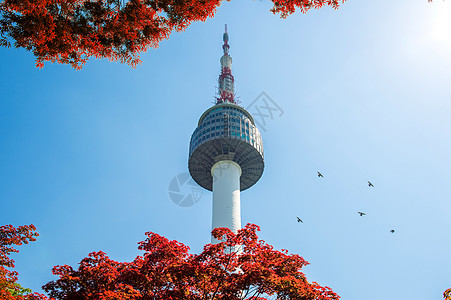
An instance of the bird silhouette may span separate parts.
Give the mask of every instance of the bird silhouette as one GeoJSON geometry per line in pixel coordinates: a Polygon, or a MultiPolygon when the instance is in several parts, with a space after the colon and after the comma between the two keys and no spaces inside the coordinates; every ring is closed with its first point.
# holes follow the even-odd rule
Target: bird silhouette
{"type": "Polygon", "coordinates": [[[367,215],[363,212],[359,212],[357,213],[361,216],[367,215]]]}
{"type": "Polygon", "coordinates": [[[392,229],[391,231],[390,229],[390,233],[394,233],[396,231],[392,229]]]}
{"type": "Polygon", "coordinates": [[[299,222],[303,223],[303,222],[298,216],[297,218],[297,222],[299,222]]]}
{"type": "Polygon", "coordinates": [[[374,186],[369,180],[368,182],[368,186],[370,187],[374,187],[374,186]]]}
{"type": "Polygon", "coordinates": [[[318,177],[320,177],[324,178],[324,177],[321,173],[317,171],[318,177]]]}

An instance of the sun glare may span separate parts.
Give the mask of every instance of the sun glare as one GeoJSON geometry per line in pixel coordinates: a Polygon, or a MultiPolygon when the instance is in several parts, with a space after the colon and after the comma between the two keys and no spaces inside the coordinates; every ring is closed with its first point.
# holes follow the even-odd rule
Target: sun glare
{"type": "Polygon", "coordinates": [[[434,10],[430,24],[428,32],[428,37],[430,41],[434,46],[447,48],[448,51],[451,46],[451,1],[435,1],[430,5],[433,5],[432,9],[434,10]]]}

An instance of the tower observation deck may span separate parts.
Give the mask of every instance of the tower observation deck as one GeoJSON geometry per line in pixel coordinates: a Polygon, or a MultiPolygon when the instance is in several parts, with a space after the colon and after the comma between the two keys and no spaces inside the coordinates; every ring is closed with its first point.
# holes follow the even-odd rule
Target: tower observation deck
{"type": "MultiPolygon", "coordinates": [[[[220,60],[221,66],[221,73],[218,81],[219,87],[215,105],[204,112],[200,118],[197,127],[191,137],[188,163],[189,171],[193,179],[202,187],[213,192],[213,221],[212,228],[226,227],[235,232],[241,229],[240,204],[240,191],[248,189],[258,181],[262,175],[264,167],[264,161],[263,146],[261,136],[250,113],[238,105],[235,100],[234,81],[231,71],[232,59],[229,53],[227,26],[223,38],[223,55],[220,60]]],[[[212,238],[213,243],[219,242],[212,238]]]]}

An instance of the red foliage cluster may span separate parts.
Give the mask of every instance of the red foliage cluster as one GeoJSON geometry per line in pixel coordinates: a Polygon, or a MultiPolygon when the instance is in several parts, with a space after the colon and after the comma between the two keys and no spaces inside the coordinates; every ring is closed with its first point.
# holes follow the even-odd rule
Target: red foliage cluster
{"type": "Polygon", "coordinates": [[[447,300],[451,300],[451,288],[450,288],[446,290],[445,290],[443,294],[444,299],[447,300]]]}
{"type": "Polygon", "coordinates": [[[36,241],[35,237],[39,235],[35,232],[36,228],[32,225],[20,226],[16,228],[11,225],[5,225],[0,227],[0,299],[5,300],[31,300],[48,299],[43,295],[36,293],[26,295],[22,295],[23,288],[17,283],[17,272],[8,270],[7,268],[15,268],[14,261],[8,256],[13,252],[20,252],[11,245],[22,245],[23,243],[28,244],[29,241],[36,241]]]}
{"type": "MultiPolygon", "coordinates": [[[[67,64],[80,70],[89,57],[107,58],[114,61],[118,60],[134,67],[140,62],[139,54],[150,47],[157,48],[160,41],[168,38],[172,31],[182,31],[195,21],[204,21],[209,17],[213,17],[222,0],[202,0],[198,1],[178,0],[130,0],[126,1],[122,0],[3,0],[0,5],[0,45],[10,47],[13,40],[14,46],[24,48],[35,53],[37,67],[43,67],[45,61],[57,62],[67,64]]],[[[317,8],[327,5],[338,8],[340,0],[271,0],[274,5],[271,11],[285,17],[299,9],[304,13],[313,8],[317,8]]]]}
{"type": "MultiPolygon", "coordinates": [[[[136,257],[132,262],[119,262],[112,260],[103,252],[93,252],[81,261],[77,270],[67,265],[54,267],[52,272],[60,278],[42,286],[52,299],[71,300],[83,300],[94,299],[99,300],[196,299],[263,299],[268,296],[277,295],[278,299],[325,300],[340,299],[330,288],[321,286],[314,282],[309,283],[301,270],[307,263],[300,255],[290,254],[285,250],[278,251],[257,237],[258,226],[249,224],[235,235],[229,229],[221,228],[213,230],[213,237],[224,242],[215,245],[207,244],[201,254],[190,254],[188,247],[176,241],[171,241],[155,233],[148,232],[146,240],[139,243],[139,249],[144,251],[144,255],[136,257]]],[[[10,225],[0,227],[0,300],[50,300],[45,296],[22,288],[17,282],[17,273],[5,269],[14,267],[14,262],[9,256],[11,252],[19,252],[10,245],[20,245],[29,241],[34,241],[37,234],[33,225],[14,227],[10,225]]]]}
{"type": "MultiPolygon", "coordinates": [[[[338,9],[340,0],[282,0],[284,1],[271,0],[275,6],[270,10],[274,13],[280,13],[281,17],[285,18],[296,11],[296,9],[300,9],[302,13],[305,13],[312,8],[318,9],[325,5],[329,5],[335,9],[338,9]]],[[[341,0],[342,4],[347,0],[341,0]]]]}
{"type": "Polygon", "coordinates": [[[82,260],[77,270],[67,265],[54,267],[53,272],[59,279],[46,284],[43,288],[51,297],[58,299],[215,299],[265,299],[266,296],[277,295],[278,299],[329,300],[340,298],[330,288],[321,286],[314,282],[309,283],[301,271],[302,267],[308,264],[300,255],[288,255],[287,250],[277,251],[257,237],[258,226],[249,224],[236,234],[224,228],[214,230],[213,235],[224,242],[215,245],[207,244],[201,254],[190,254],[188,247],[178,242],[169,240],[157,234],[150,232],[146,233],[147,239],[139,244],[139,249],[144,251],[144,256],[139,256],[132,262],[118,262],[111,260],[104,252],[94,252],[82,260]]]}

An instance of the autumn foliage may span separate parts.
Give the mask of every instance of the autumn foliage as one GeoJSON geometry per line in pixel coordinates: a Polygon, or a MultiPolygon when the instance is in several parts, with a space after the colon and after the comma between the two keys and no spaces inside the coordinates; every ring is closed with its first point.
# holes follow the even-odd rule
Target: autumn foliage
{"type": "MultiPolygon", "coordinates": [[[[77,69],[81,69],[89,57],[104,58],[129,64],[134,67],[140,62],[139,54],[149,48],[157,48],[160,41],[168,38],[173,31],[181,31],[185,29],[193,22],[204,21],[209,17],[213,17],[222,0],[201,0],[197,1],[179,0],[3,0],[0,5],[0,45],[9,47],[13,45],[18,48],[24,48],[34,53],[38,67],[42,67],[46,61],[68,64],[77,69]]],[[[319,8],[326,5],[336,8],[346,0],[271,0],[273,4],[272,12],[286,18],[298,9],[304,13],[313,8],[319,8]]]]}
{"type": "Polygon", "coordinates": [[[17,282],[17,272],[9,270],[15,268],[14,260],[9,257],[11,253],[20,252],[12,246],[15,245],[22,245],[23,243],[28,244],[29,241],[36,241],[35,237],[39,235],[35,232],[36,228],[32,225],[20,226],[16,228],[11,225],[5,225],[0,227],[0,299],[5,300],[28,300],[49,299],[43,295],[36,293],[24,295],[25,294],[32,291],[22,288],[17,282]]]}
{"type": "Polygon", "coordinates": [[[207,244],[201,254],[190,254],[188,247],[176,241],[171,241],[155,233],[148,232],[146,240],[139,243],[139,249],[145,252],[130,263],[111,260],[104,252],[94,252],[82,260],[77,270],[67,265],[54,267],[53,273],[60,278],[46,284],[43,288],[52,298],[59,299],[202,299],[265,299],[266,296],[277,295],[279,299],[315,299],[322,300],[340,299],[330,288],[321,286],[314,282],[309,283],[301,270],[307,263],[301,256],[293,254],[289,255],[286,250],[278,251],[257,237],[258,226],[249,224],[235,235],[230,230],[222,228],[213,230],[213,235],[224,242],[215,245],[207,244]]]}
{"type": "Polygon", "coordinates": [[[451,288],[450,288],[446,290],[445,291],[443,294],[444,299],[447,300],[451,300],[451,288]]]}
{"type": "MultiPolygon", "coordinates": [[[[268,296],[276,296],[280,299],[323,300],[340,299],[330,288],[321,286],[314,282],[309,283],[301,270],[307,263],[301,256],[294,254],[289,255],[286,250],[278,251],[257,237],[258,226],[249,224],[235,235],[227,228],[218,228],[213,231],[213,236],[223,242],[213,245],[207,244],[201,254],[190,254],[188,247],[176,241],[171,241],[155,233],[148,232],[145,240],[139,243],[139,249],[145,253],[135,258],[132,262],[118,262],[111,259],[103,252],[94,252],[82,260],[76,270],[67,265],[54,267],[52,272],[60,278],[42,286],[52,299],[70,300],[81,299],[123,300],[172,299],[264,299],[268,296]]],[[[36,293],[23,295],[17,287],[17,273],[5,269],[14,267],[14,261],[8,257],[11,252],[18,252],[9,245],[19,245],[35,240],[34,225],[15,227],[9,225],[0,227],[1,258],[0,277],[0,300],[49,300],[46,296],[36,293]]]]}

